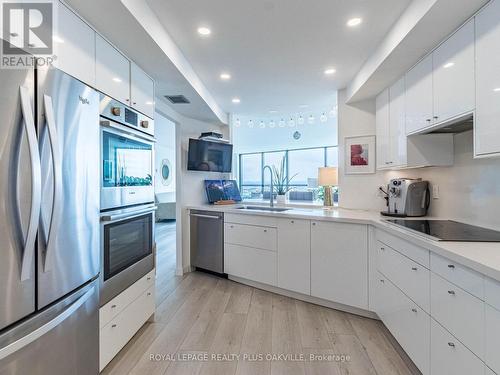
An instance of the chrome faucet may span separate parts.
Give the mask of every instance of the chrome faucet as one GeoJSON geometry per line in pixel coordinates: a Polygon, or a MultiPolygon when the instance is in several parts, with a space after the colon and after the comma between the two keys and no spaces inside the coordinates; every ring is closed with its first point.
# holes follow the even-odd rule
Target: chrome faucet
{"type": "Polygon", "coordinates": [[[274,191],[273,176],[273,172],[271,166],[267,165],[263,167],[263,175],[266,169],[269,169],[270,175],[271,186],[270,187],[270,207],[274,207],[274,202],[273,195],[274,191]]]}

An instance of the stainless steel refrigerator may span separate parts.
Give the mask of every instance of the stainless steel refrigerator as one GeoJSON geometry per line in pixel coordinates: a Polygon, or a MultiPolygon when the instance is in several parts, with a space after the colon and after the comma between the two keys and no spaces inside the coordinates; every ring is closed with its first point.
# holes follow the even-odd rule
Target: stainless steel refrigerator
{"type": "Polygon", "coordinates": [[[99,342],[98,306],[100,257],[99,228],[99,96],[96,91],[58,69],[0,69],[0,375],[93,375],[98,374],[99,342]]]}

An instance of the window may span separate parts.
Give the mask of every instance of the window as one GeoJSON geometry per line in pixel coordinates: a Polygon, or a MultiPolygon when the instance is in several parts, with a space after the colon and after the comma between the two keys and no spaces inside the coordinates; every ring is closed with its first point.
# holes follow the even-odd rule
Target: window
{"type": "Polygon", "coordinates": [[[269,197],[270,181],[270,177],[268,172],[263,173],[262,169],[265,165],[276,166],[278,169],[283,158],[285,158],[288,176],[297,175],[291,180],[290,185],[294,193],[290,193],[290,199],[305,200],[317,200],[320,189],[317,186],[317,182],[318,168],[326,166],[338,166],[338,148],[335,146],[303,149],[285,150],[267,152],[243,154],[239,154],[239,178],[241,193],[243,199],[260,199],[269,197]]]}

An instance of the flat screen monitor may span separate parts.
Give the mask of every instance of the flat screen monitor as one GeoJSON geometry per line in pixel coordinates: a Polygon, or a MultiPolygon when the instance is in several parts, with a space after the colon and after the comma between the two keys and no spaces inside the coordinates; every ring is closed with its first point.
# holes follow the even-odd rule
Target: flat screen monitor
{"type": "Polygon", "coordinates": [[[195,171],[217,172],[224,173],[230,173],[232,165],[232,154],[233,146],[230,144],[194,139],[189,139],[188,160],[188,170],[195,171]]]}

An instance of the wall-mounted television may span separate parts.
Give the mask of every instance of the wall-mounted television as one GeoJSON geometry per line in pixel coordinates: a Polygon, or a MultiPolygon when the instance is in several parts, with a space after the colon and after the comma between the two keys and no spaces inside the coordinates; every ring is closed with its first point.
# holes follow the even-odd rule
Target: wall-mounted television
{"type": "Polygon", "coordinates": [[[232,158],[233,146],[227,143],[207,141],[198,139],[189,139],[188,158],[188,170],[195,171],[201,171],[227,173],[231,173],[232,163],[232,158]]]}

